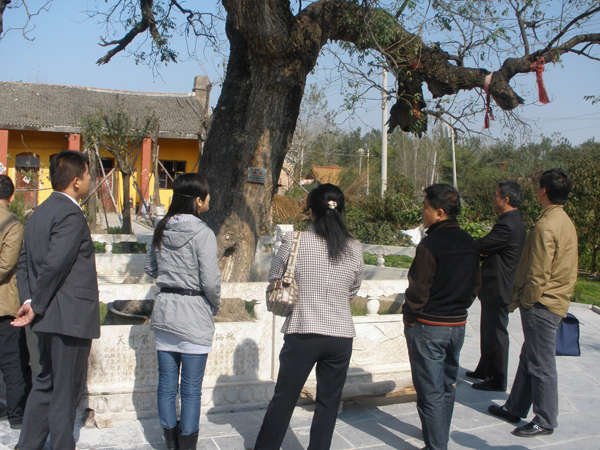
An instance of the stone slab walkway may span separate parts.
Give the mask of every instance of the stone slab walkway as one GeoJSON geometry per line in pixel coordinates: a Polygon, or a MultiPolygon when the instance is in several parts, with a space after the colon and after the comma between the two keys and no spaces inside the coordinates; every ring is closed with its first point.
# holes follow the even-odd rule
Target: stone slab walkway
{"type": "MultiPolygon", "coordinates": [[[[583,305],[574,305],[571,310],[581,321],[581,357],[558,357],[560,404],[559,426],[553,435],[528,439],[515,437],[510,432],[515,426],[490,416],[486,409],[492,403],[503,404],[508,394],[475,391],[470,387],[471,381],[464,376],[465,370],[473,370],[479,358],[479,302],[471,308],[466,338],[461,358],[461,370],[458,385],[457,399],[450,438],[449,450],[470,449],[520,450],[529,449],[563,449],[600,450],[600,315],[583,305]]],[[[419,419],[413,402],[376,407],[371,401],[345,403],[343,412],[339,415],[331,449],[336,450],[359,449],[420,449],[423,445],[419,419]]],[[[87,429],[78,424],[75,433],[78,449],[163,450],[164,446],[158,419],[116,423],[111,429],[87,429]]],[[[242,450],[253,445],[265,411],[252,411],[239,413],[202,415],[198,450],[242,450]]],[[[297,407],[283,445],[282,450],[300,450],[307,448],[312,412],[307,408],[297,407]]],[[[510,363],[509,372],[515,374],[522,336],[518,312],[512,314],[509,329],[511,336],[510,363]]],[[[18,431],[10,430],[5,419],[0,421],[0,450],[13,449],[18,437],[18,431]]],[[[48,443],[44,450],[50,450],[48,443]]]]}

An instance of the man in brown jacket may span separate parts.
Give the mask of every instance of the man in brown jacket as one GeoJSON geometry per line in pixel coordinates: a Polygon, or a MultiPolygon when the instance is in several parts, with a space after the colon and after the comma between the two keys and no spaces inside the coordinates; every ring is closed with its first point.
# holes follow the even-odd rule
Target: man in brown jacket
{"type": "Polygon", "coordinates": [[[14,188],[12,180],[6,175],[0,175],[0,366],[6,387],[7,410],[9,424],[12,429],[20,429],[23,418],[24,409],[28,395],[31,389],[31,370],[29,364],[30,357],[26,341],[25,329],[11,326],[11,322],[16,318],[20,303],[17,289],[16,268],[23,238],[23,228],[18,219],[9,211],[8,207],[13,196],[14,188]]]}
{"type": "Polygon", "coordinates": [[[578,245],[575,227],[563,208],[572,187],[572,180],[563,169],[550,169],[542,174],[536,196],[538,201],[544,209],[529,233],[516,273],[510,310],[520,309],[524,337],[518,370],[508,399],[503,407],[491,405],[488,412],[516,424],[527,416],[532,404],[535,416],[531,422],[514,430],[513,434],[520,437],[532,437],[552,434],[557,425],[558,407],[558,392],[555,354],[556,348],[556,331],[568,311],[571,295],[577,278],[578,256],[578,245]]]}

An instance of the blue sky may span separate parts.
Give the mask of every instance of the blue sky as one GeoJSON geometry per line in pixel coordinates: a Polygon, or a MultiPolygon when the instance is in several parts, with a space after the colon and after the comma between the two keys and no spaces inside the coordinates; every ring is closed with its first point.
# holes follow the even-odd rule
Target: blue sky
{"type": "MultiPolygon", "coordinates": [[[[170,65],[160,70],[160,77],[156,77],[146,65],[135,66],[134,58],[119,54],[107,65],[97,66],[94,61],[104,55],[105,49],[97,45],[102,31],[93,19],[87,19],[80,11],[86,7],[84,2],[61,1],[53,3],[50,10],[33,19],[35,28],[29,35],[35,39],[32,43],[24,39],[19,31],[10,31],[0,42],[0,56],[3,63],[0,69],[0,80],[72,85],[122,90],[153,92],[173,92],[182,93],[191,91],[194,75],[207,75],[214,83],[221,76],[224,57],[209,48],[205,50],[203,63],[193,60],[170,65]]],[[[557,132],[576,145],[593,138],[600,142],[600,103],[594,105],[582,98],[586,95],[600,94],[600,62],[573,55],[566,55],[562,65],[546,65],[544,79],[551,101],[548,105],[539,105],[534,74],[519,76],[517,80],[528,105],[519,108],[522,117],[532,121],[534,140],[542,134],[549,136],[557,132]]],[[[343,121],[344,115],[337,120],[343,122],[343,126],[360,127],[365,131],[370,127],[381,127],[381,100],[371,99],[366,102],[353,118],[343,121]]],[[[327,99],[331,109],[342,105],[339,83],[329,83],[323,70],[309,79],[309,83],[315,82],[326,89],[327,99]]],[[[18,11],[6,10],[4,16],[5,28],[20,22],[18,11]]],[[[491,134],[500,138],[505,132],[497,122],[492,122],[491,134]]],[[[333,62],[326,57],[318,63],[322,69],[332,68],[333,62]]],[[[211,105],[216,105],[220,88],[216,85],[211,94],[211,105]]],[[[483,129],[483,115],[473,129],[483,129]]]]}

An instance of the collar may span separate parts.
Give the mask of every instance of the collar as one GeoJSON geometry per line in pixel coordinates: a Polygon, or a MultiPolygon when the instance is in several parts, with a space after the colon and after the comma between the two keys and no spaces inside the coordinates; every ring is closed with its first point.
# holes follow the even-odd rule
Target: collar
{"type": "Polygon", "coordinates": [[[74,203],[81,209],[81,206],[79,204],[74,198],[69,195],[59,191],[53,191],[64,196],[71,200],[74,203]]]}
{"type": "Polygon", "coordinates": [[[518,209],[513,209],[503,214],[498,217],[498,220],[501,220],[505,218],[510,216],[519,214],[520,216],[520,213],[518,209]]]}
{"type": "Polygon", "coordinates": [[[554,204],[552,204],[543,210],[541,214],[536,218],[536,222],[542,217],[546,215],[551,211],[557,209],[565,210],[564,209],[564,205],[554,204]]]}
{"type": "Polygon", "coordinates": [[[459,227],[459,224],[457,219],[448,219],[436,223],[427,229],[425,233],[428,234],[439,228],[452,227],[450,226],[455,227],[453,226],[459,227]]]}

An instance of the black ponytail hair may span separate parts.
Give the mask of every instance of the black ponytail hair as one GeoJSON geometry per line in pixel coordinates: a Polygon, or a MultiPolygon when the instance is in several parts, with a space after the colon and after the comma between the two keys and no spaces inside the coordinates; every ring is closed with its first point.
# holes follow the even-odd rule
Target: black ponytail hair
{"type": "Polygon", "coordinates": [[[207,180],[201,175],[197,173],[186,173],[178,176],[173,183],[173,197],[167,213],[157,226],[154,233],[152,243],[152,248],[160,250],[162,238],[167,224],[171,217],[180,214],[190,214],[199,217],[196,201],[198,197],[204,202],[210,190],[207,180]]]}
{"type": "Polygon", "coordinates": [[[347,229],[345,224],[344,215],[345,202],[343,193],[340,188],[332,184],[329,183],[320,185],[309,193],[307,200],[307,205],[314,215],[313,229],[317,234],[325,239],[327,243],[329,258],[333,260],[343,253],[346,249],[349,240],[352,236],[347,229]]]}

